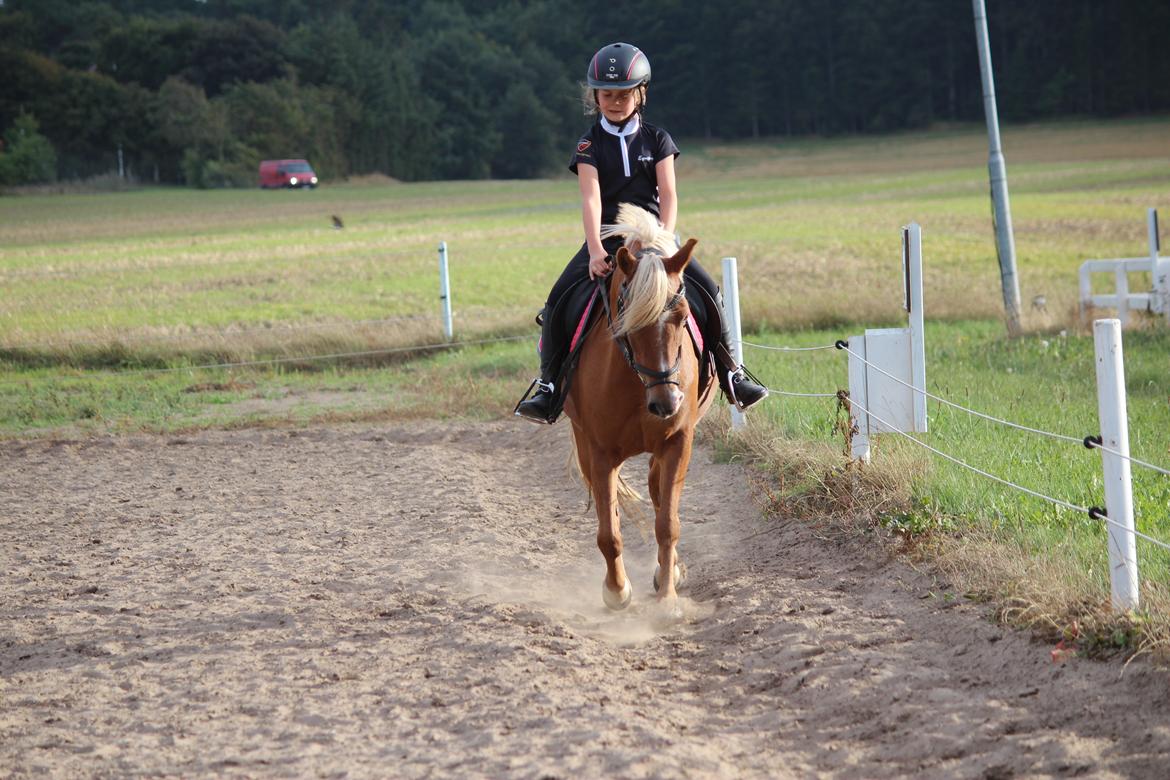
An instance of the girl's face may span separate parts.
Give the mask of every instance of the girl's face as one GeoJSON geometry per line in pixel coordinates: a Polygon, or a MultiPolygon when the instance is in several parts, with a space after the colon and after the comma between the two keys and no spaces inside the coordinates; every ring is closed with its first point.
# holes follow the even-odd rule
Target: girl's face
{"type": "Polygon", "coordinates": [[[620,124],[629,118],[636,110],[638,106],[638,89],[597,89],[597,98],[600,110],[604,117],[615,124],[620,124]]]}

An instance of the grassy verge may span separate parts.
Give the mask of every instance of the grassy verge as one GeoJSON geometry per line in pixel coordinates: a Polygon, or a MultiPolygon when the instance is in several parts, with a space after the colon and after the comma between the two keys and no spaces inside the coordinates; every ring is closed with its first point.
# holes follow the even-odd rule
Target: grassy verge
{"type": "MultiPolygon", "coordinates": [[[[0,211],[0,437],[65,436],[331,421],[428,418],[494,419],[507,413],[535,368],[531,316],[578,239],[575,187],[568,181],[402,184],[375,182],[305,192],[197,192],[149,189],[119,194],[9,197],[0,211]],[[480,343],[455,350],[418,348],[441,342],[435,249],[441,240],[450,245],[457,338],[480,343]]],[[[987,198],[982,129],[970,127],[883,138],[773,144],[689,145],[680,163],[683,232],[700,236],[706,265],[717,274],[719,256],[738,256],[748,341],[759,344],[826,345],[869,328],[902,323],[898,226],[915,219],[925,227],[928,388],[945,398],[1012,421],[1077,437],[1096,432],[1093,344],[1076,315],[1076,266],[1091,257],[1139,256],[1145,252],[1144,208],[1161,205],[1170,173],[1170,120],[1013,128],[1005,132],[1024,302],[1043,293],[1048,307],[1026,311],[1031,336],[1005,340],[987,198]]],[[[786,513],[830,510],[864,527],[883,527],[940,568],[958,591],[994,601],[1003,616],[1102,652],[1115,648],[1170,648],[1169,559],[1140,540],[1144,612],[1120,618],[1109,614],[1104,532],[1101,523],[992,483],[895,436],[878,439],[871,468],[849,467],[834,402],[778,395],[752,416],[752,433],[725,444],[774,477],[776,505],[786,513]]],[[[931,432],[921,439],[980,468],[1051,496],[1083,506],[1102,504],[1099,457],[1087,450],[1002,428],[931,402],[931,432]]],[[[1137,458],[1169,463],[1170,391],[1164,364],[1170,336],[1153,326],[1125,334],[1131,445],[1137,458]]],[[[789,354],[748,347],[749,364],[771,387],[788,392],[832,392],[847,385],[845,356],[836,350],[789,354]]],[[[1135,505],[1139,530],[1170,541],[1170,480],[1135,468],[1135,505]]]]}
{"type": "MultiPolygon", "coordinates": [[[[1143,613],[1120,617],[1111,612],[1106,530],[1103,522],[1004,486],[938,456],[900,436],[888,434],[875,438],[872,466],[860,468],[846,464],[842,414],[832,399],[779,397],[761,409],[759,431],[730,447],[742,456],[760,460],[781,484],[773,499],[782,513],[831,511],[854,525],[882,527],[940,570],[959,592],[994,602],[1004,619],[1031,626],[1053,640],[1078,638],[1085,650],[1099,654],[1143,647],[1165,655],[1170,623],[1170,553],[1139,538],[1143,613]]],[[[985,322],[935,323],[927,327],[927,383],[931,392],[959,404],[1027,426],[1078,438],[1096,432],[1097,410],[1093,340],[1085,333],[1037,334],[1010,341],[1001,336],[998,324],[985,322]]],[[[1100,455],[1075,444],[1008,428],[931,400],[929,404],[930,433],[916,438],[971,465],[1037,492],[1080,506],[1104,505],[1100,455]]],[[[1170,425],[1170,404],[1164,372],[1170,332],[1155,330],[1126,333],[1125,350],[1132,455],[1165,467],[1170,461],[1166,431],[1170,425]]],[[[847,365],[838,352],[780,353],[749,350],[757,371],[776,390],[823,392],[847,386],[847,365]]],[[[1134,511],[1138,530],[1162,541],[1170,540],[1170,479],[1136,465],[1133,470],[1134,511]]],[[[758,334],[759,343],[805,346],[830,343],[851,333],[836,331],[758,334]]]]}

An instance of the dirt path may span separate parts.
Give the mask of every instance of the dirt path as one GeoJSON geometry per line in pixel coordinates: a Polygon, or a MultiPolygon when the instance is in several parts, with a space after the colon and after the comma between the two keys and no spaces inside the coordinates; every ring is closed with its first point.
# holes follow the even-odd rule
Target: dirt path
{"type": "MultiPolygon", "coordinates": [[[[183,438],[144,437],[0,444],[0,770],[2,776],[682,777],[1026,777],[1163,778],[1170,775],[1170,689],[1165,675],[1139,664],[1051,663],[1048,648],[984,622],[976,606],[927,597],[930,584],[903,565],[819,539],[805,526],[760,519],[739,467],[713,464],[699,451],[685,493],[681,550],[689,568],[685,625],[661,626],[649,592],[654,550],[627,526],[627,557],[636,592],[632,609],[616,616],[600,606],[602,564],[581,490],[565,477],[568,425],[542,430],[519,424],[412,425],[205,433],[183,438]]],[[[640,485],[645,463],[627,469],[640,485]]]]}

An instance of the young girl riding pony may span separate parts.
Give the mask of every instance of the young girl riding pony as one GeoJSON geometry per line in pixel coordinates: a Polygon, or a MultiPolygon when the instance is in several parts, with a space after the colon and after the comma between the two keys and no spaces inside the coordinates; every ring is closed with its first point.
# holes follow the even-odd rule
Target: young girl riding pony
{"type": "MultiPolygon", "coordinates": [[[[578,176],[585,241],[552,288],[547,300],[542,325],[540,376],[535,394],[518,405],[515,414],[539,423],[553,423],[559,410],[557,395],[562,391],[555,384],[569,345],[557,343],[554,310],[561,297],[581,280],[601,278],[610,273],[612,256],[621,244],[621,237],[601,239],[601,224],[614,224],[620,203],[630,203],[654,214],[667,232],[674,233],[677,216],[677,198],[674,161],[679,151],[668,132],[641,119],[652,69],[644,53],[628,43],[614,43],[600,49],[590,61],[586,79],[599,120],[579,140],[569,168],[578,176]]],[[[729,328],[722,318],[722,300],[717,284],[693,258],[684,271],[687,283],[702,287],[719,311],[707,311],[707,321],[724,323],[713,349],[720,386],[728,400],[742,410],[765,398],[769,392],[732,359],[729,328]]]]}

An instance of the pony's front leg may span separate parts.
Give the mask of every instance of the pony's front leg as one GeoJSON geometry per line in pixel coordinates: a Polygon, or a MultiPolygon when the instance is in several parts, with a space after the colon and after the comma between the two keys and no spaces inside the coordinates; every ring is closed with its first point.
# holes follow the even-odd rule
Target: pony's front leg
{"type": "Polygon", "coordinates": [[[661,465],[655,456],[651,455],[649,460],[648,483],[648,489],[649,493],[656,516],[657,515],[661,502],[659,493],[661,488],[661,465]]]}
{"type": "Polygon", "coordinates": [[[598,519],[597,544],[606,562],[607,570],[602,593],[604,602],[610,609],[619,610],[628,606],[632,598],[632,589],[624,567],[622,556],[623,547],[617,498],[618,482],[618,465],[603,457],[595,457],[591,464],[591,482],[598,519]]]}
{"type": "Polygon", "coordinates": [[[655,578],[659,601],[677,599],[677,588],[680,571],[678,564],[677,545],[680,534],[679,505],[691,454],[692,443],[691,436],[680,433],[670,440],[664,449],[655,454],[655,459],[658,465],[658,494],[661,500],[656,512],[655,532],[658,545],[658,567],[655,578]]]}

